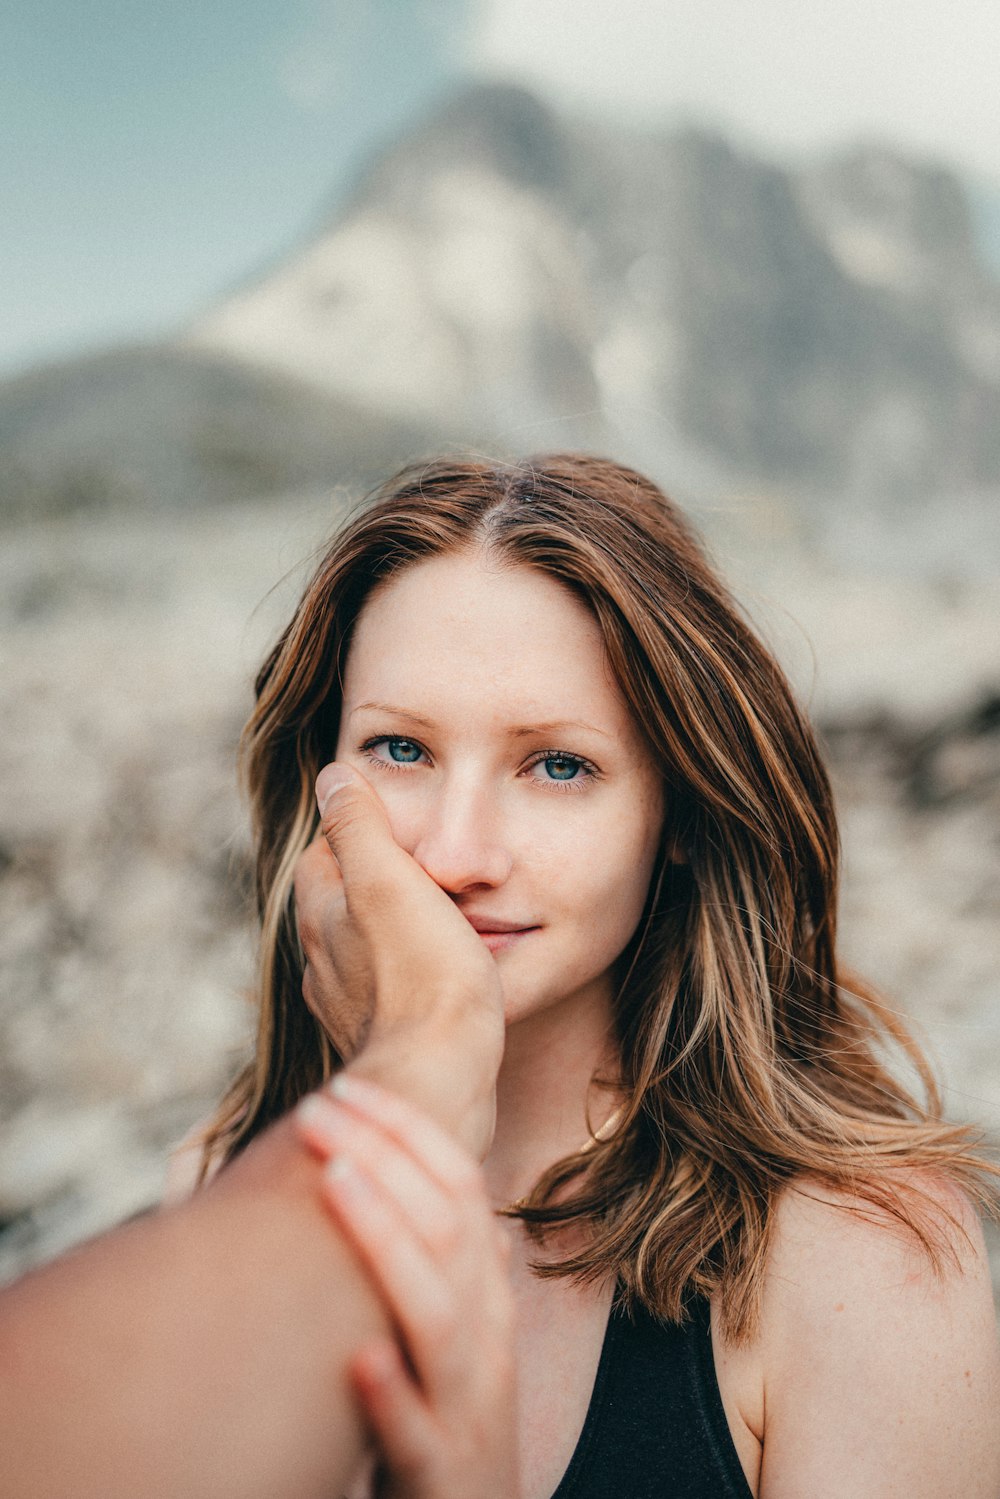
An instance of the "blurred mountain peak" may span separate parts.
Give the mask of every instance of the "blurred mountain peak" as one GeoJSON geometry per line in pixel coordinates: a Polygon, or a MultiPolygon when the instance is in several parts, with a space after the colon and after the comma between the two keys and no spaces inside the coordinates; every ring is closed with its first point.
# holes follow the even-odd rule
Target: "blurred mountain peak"
{"type": "Polygon", "coordinates": [[[551,107],[524,86],[497,82],[468,84],[451,95],[375,165],[370,181],[377,187],[385,180],[383,174],[396,176],[409,161],[418,160],[425,171],[437,164],[451,166],[460,162],[495,172],[508,180],[542,192],[556,191],[561,186],[565,170],[566,136],[564,127],[551,107]]]}
{"type": "Polygon", "coordinates": [[[521,87],[475,85],[450,98],[376,161],[339,217],[268,277],[212,308],[187,334],[194,345],[318,383],[343,398],[473,441],[497,438],[518,448],[549,440],[631,448],[649,463],[691,475],[699,485],[765,485],[803,493],[896,499],[1000,484],[1000,286],[976,253],[965,187],[956,175],[874,143],[798,167],[777,165],[715,131],[689,127],[649,133],[561,116],[521,87]]]}
{"type": "Polygon", "coordinates": [[[564,115],[519,86],[469,85],[446,99],[375,159],[333,219],[261,278],[220,299],[168,345],[118,352],[0,385],[0,476],[16,510],[66,507],[66,494],[146,495],[152,504],[272,491],[382,472],[397,455],[446,445],[522,451],[578,446],[616,452],[692,498],[758,494],[808,520],[847,512],[910,517],[942,497],[975,515],[1000,492],[1000,283],[974,232],[974,198],[957,174],[873,142],[797,165],[775,162],[717,130],[689,126],[653,131],[564,115]]]}

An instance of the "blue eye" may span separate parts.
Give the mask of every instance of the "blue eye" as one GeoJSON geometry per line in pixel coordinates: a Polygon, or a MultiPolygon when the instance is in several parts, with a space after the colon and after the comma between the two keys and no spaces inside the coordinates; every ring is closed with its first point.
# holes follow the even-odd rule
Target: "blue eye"
{"type": "Polygon", "coordinates": [[[422,762],[425,754],[423,747],[416,741],[404,736],[381,735],[373,737],[359,746],[360,750],[374,766],[390,771],[397,767],[412,766],[422,762]]]}
{"type": "Polygon", "coordinates": [[[576,778],[583,768],[582,762],[564,754],[547,755],[541,763],[545,766],[548,775],[552,780],[563,782],[570,781],[576,778]]]}
{"type": "Polygon", "coordinates": [[[420,746],[411,740],[403,738],[387,738],[384,742],[392,760],[398,763],[409,764],[418,760],[422,752],[420,746]]]}
{"type": "Polygon", "coordinates": [[[583,757],[567,752],[552,750],[539,753],[532,759],[528,768],[532,780],[554,789],[561,788],[566,790],[583,791],[587,785],[600,777],[597,767],[583,757]]]}

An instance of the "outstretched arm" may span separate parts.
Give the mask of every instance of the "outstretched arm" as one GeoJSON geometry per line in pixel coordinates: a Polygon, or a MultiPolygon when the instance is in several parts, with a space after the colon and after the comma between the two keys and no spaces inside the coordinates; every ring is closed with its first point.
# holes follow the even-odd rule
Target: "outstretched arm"
{"type": "Polygon", "coordinates": [[[141,1493],[147,1499],[297,1496],[331,1497],[355,1467],[362,1440],[344,1371],[353,1349],[381,1326],[381,1315],[345,1246],[332,1233],[319,1205],[319,1171],[283,1121],[190,1202],[117,1230],[25,1278],[0,1296],[0,1449],[3,1453],[3,1491],[11,1499],[124,1499],[141,1493]]]}
{"type": "MultiPolygon", "coordinates": [[[[312,1499],[341,1493],[357,1463],[363,1439],[347,1371],[357,1350],[386,1332],[385,1317],[364,1273],[321,1207],[320,1166],[285,1120],[264,1135],[191,1201],[125,1227],[26,1277],[0,1295],[0,1446],[6,1499],[178,1499],[312,1499]]],[[[481,946],[445,895],[393,843],[372,793],[356,777],[326,805],[323,908],[313,913],[317,927],[371,979],[364,1000],[356,1069],[418,1104],[472,1149],[484,1149],[502,1040],[499,984],[481,946]],[[400,980],[415,973],[408,942],[417,931],[419,991],[401,995],[400,980]],[[351,910],[344,897],[339,869],[350,870],[351,910]],[[380,922],[386,909],[407,919],[380,922]]]]}

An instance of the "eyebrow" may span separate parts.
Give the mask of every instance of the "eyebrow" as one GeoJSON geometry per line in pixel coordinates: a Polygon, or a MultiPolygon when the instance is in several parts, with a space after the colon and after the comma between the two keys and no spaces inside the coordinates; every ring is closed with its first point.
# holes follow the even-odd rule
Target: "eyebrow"
{"type": "MultiPolygon", "coordinates": [[[[607,732],[582,720],[560,719],[513,727],[508,732],[509,737],[515,739],[542,736],[569,729],[585,730],[604,738],[612,738],[607,732]]],[[[353,709],[350,716],[365,711],[377,712],[405,719],[426,729],[433,729],[434,725],[431,721],[406,708],[379,702],[364,702],[353,709]]]]}

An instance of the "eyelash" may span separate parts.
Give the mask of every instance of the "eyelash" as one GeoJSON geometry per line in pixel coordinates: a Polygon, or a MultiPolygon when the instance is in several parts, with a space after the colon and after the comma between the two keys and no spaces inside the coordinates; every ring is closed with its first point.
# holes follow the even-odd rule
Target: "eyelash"
{"type": "MultiPolygon", "coordinates": [[[[537,752],[522,769],[530,770],[548,760],[562,760],[576,765],[581,773],[567,781],[547,780],[542,783],[559,792],[581,792],[588,782],[597,778],[600,773],[591,762],[577,754],[552,748],[537,752]]],[[[358,746],[369,762],[379,769],[392,773],[403,771],[419,762],[394,762],[379,758],[373,751],[379,746],[394,742],[413,745],[426,755],[427,751],[419,741],[408,736],[396,735],[382,735],[371,737],[358,746]]]]}

